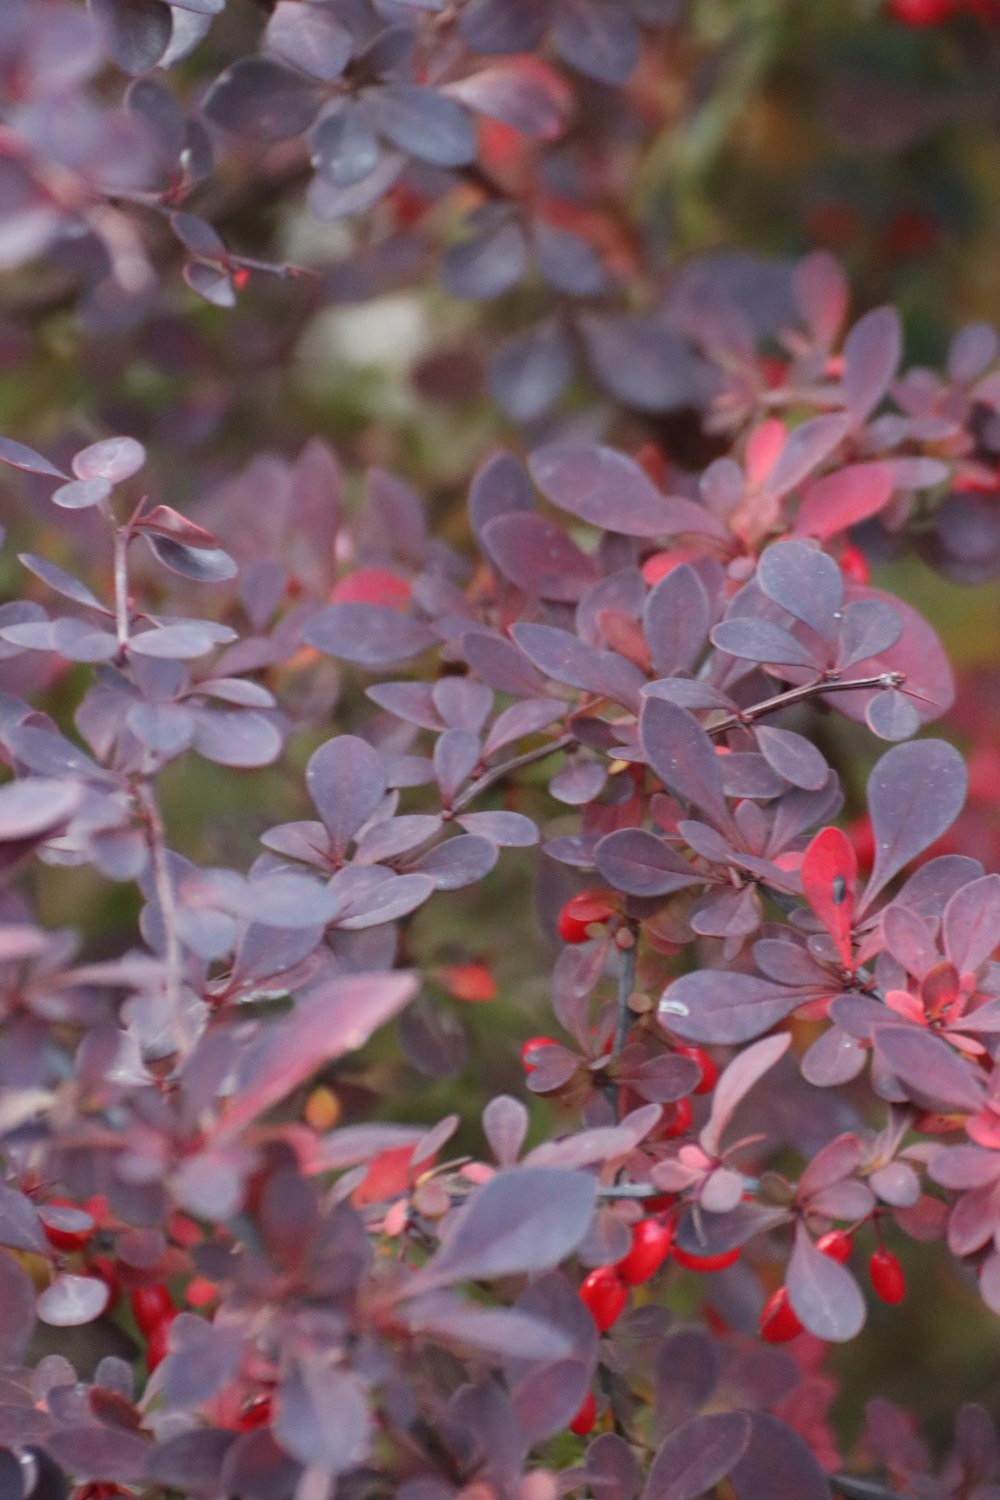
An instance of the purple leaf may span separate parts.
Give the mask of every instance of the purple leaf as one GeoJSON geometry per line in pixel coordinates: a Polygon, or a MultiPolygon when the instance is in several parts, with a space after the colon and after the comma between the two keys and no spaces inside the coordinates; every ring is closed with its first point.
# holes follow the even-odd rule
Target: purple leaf
{"type": "Polygon", "coordinates": [[[365,1390],[357,1376],[318,1360],[298,1358],[292,1362],[279,1387],[273,1426],[274,1436],[283,1451],[305,1464],[335,1476],[357,1465],[367,1456],[371,1439],[371,1419],[365,1390]]]}
{"type": "Polygon", "coordinates": [[[137,75],[148,72],[160,61],[170,44],[172,32],[172,16],[170,6],[162,0],[87,0],[105,50],[114,62],[127,73],[137,75]]]}
{"type": "Polygon", "coordinates": [[[826,642],[837,637],[844,597],[843,577],[837,564],[823,552],[804,543],[790,541],[773,544],[763,551],[755,579],[763,593],[800,621],[808,625],[826,642]]]}
{"type": "Polygon", "coordinates": [[[674,569],[658,582],[648,596],[644,610],[643,625],[654,669],[665,676],[678,671],[692,669],[706,641],[711,620],[709,601],[704,585],[695,570],[686,563],[674,569]]]}
{"type": "Polygon", "coordinates": [[[0,1183],[0,1245],[13,1249],[46,1253],[46,1243],[38,1213],[30,1199],[18,1190],[0,1183]]]}
{"type": "Polygon", "coordinates": [[[824,664],[819,657],[785,628],[771,621],[749,616],[736,616],[724,621],[714,627],[711,633],[712,643],[720,650],[735,657],[766,664],[804,666],[819,672],[824,664]]]}
{"type": "Polygon", "coordinates": [[[898,367],[902,351],[902,337],[899,316],[893,307],[879,307],[866,314],[853,326],[844,342],[843,351],[844,368],[843,387],[846,408],[853,426],[858,426],[868,418],[887,392],[898,367]]]}
{"type": "Polygon", "coordinates": [[[193,1496],[204,1496],[208,1500],[221,1490],[221,1466],[226,1453],[236,1440],[236,1434],[216,1428],[202,1428],[180,1433],[159,1443],[147,1460],[145,1477],[157,1485],[193,1496]]]}
{"type": "Polygon", "coordinates": [[[624,11],[616,10],[589,0],[562,0],[556,11],[553,39],[560,56],[573,67],[585,75],[612,86],[625,83],[638,62],[640,35],[634,20],[624,11]]]}
{"type": "Polygon", "coordinates": [[[903,631],[903,624],[899,613],[884,601],[876,599],[858,599],[848,604],[843,612],[836,666],[843,671],[857,663],[881,654],[897,643],[903,631]]]}
{"type": "Polygon", "coordinates": [[[343,603],[329,606],[316,613],[303,627],[302,638],[304,642],[327,654],[367,667],[384,668],[407,661],[427,650],[438,639],[427,625],[414,618],[378,605],[359,603],[343,603]]]}
{"type": "Polygon", "coordinates": [[[314,119],[324,98],[319,87],[301,74],[265,57],[249,57],[236,62],[215,80],[203,102],[203,111],[212,122],[234,133],[256,141],[269,144],[303,134],[314,119]]]}
{"type": "Polygon", "coordinates": [[[596,846],[594,856],[598,871],[611,886],[627,894],[642,897],[655,897],[688,887],[704,884],[704,877],[700,875],[662,839],[647,831],[636,828],[618,830],[607,835],[596,846]]]}
{"type": "Polygon", "coordinates": [[[73,473],[82,481],[103,478],[113,485],[121,482],[137,473],[146,463],[146,449],[132,437],[122,436],[99,441],[78,452],[72,460],[73,473]]]}
{"type": "Polygon", "coordinates": [[[529,1118],[527,1109],[521,1101],[507,1095],[499,1095],[491,1099],[483,1110],[482,1121],[485,1136],[496,1159],[502,1168],[514,1165],[522,1146],[528,1129],[529,1118]]]}
{"type": "Polygon", "coordinates": [[[946,1113],[951,1110],[976,1112],[983,1103],[985,1091],[981,1076],[972,1066],[957,1055],[945,1041],[916,1026],[890,1025],[878,1026],[872,1035],[876,1052],[884,1065],[897,1077],[911,1099],[922,1108],[946,1113]]]}
{"type": "Polygon", "coordinates": [[[511,420],[523,424],[534,422],[549,412],[562,395],[573,376],[574,366],[572,351],[561,330],[552,322],[540,324],[526,332],[507,339],[497,349],[490,362],[488,380],[490,394],[511,420]]]}
{"type": "Polygon", "coordinates": [[[873,734],[887,741],[896,742],[909,738],[919,730],[921,723],[920,715],[914,703],[899,690],[890,686],[874,695],[869,701],[865,709],[865,721],[873,734]]]}
{"type": "Polygon", "coordinates": [[[25,471],[66,480],[70,477],[53,465],[46,459],[27,446],[8,438],[0,437],[0,461],[25,471]]]}
{"type": "Polygon", "coordinates": [[[755,1411],[751,1416],[750,1443],[729,1477],[739,1500],[818,1500],[831,1500],[830,1484],[809,1446],[793,1429],[770,1414],[755,1411]]]}
{"type": "Polygon", "coordinates": [[[596,1182],[583,1172],[541,1167],[524,1167],[502,1172],[483,1185],[449,1223],[448,1232],[439,1250],[406,1284],[407,1295],[462,1280],[479,1280],[526,1273],[536,1274],[554,1267],[574,1251],[588,1230],[596,1201],[596,1182]]]}
{"type": "Polygon", "coordinates": [[[512,512],[490,521],[483,529],[482,540],[487,554],[505,576],[526,592],[561,602],[576,602],[599,576],[595,562],[571,541],[562,529],[551,522],[533,514],[512,512]]]}
{"type": "Polygon", "coordinates": [[[991,957],[1000,941],[1000,875],[992,874],[967,883],[952,895],[945,908],[943,918],[943,938],[946,954],[960,973],[977,971],[985,961],[991,957]]]}
{"type": "Polygon", "coordinates": [[[501,295],[520,281],[528,266],[528,246],[522,226],[513,220],[506,208],[498,205],[488,205],[471,215],[467,223],[473,235],[451,246],[442,257],[441,277],[444,287],[451,295],[471,300],[486,300],[501,295]]]}
{"type": "Polygon", "coordinates": [[[847,282],[843,269],[834,257],[825,251],[815,251],[797,264],[793,276],[793,288],[796,304],[810,328],[820,342],[827,345],[837,336],[847,313],[849,297],[847,282]]]}
{"type": "Polygon", "coordinates": [[[808,790],[818,790],[825,785],[830,775],[830,768],[821,752],[808,740],[799,734],[763,724],[755,729],[755,735],[761,752],[768,764],[782,777],[793,785],[808,790]]]}
{"type": "Polygon", "coordinates": [[[702,970],[685,975],[668,986],[660,1002],[658,1012],[661,1023],[672,1032],[688,1041],[728,1044],[741,1043],[760,1036],[802,1003],[801,993],[743,973],[702,970]]]}
{"type": "Polygon", "coordinates": [[[278,757],[282,748],[282,734],[271,720],[254,711],[238,710],[228,711],[203,708],[197,713],[193,743],[195,749],[207,759],[222,765],[251,768],[272,764],[278,757]]]}
{"type": "Polygon", "coordinates": [[[537,825],[529,818],[519,813],[499,811],[462,814],[456,821],[469,833],[477,835],[503,847],[528,847],[537,843],[539,838],[537,825]]]}
{"type": "Polygon", "coordinates": [[[28,1274],[13,1256],[5,1251],[0,1251],[0,1358],[5,1366],[17,1366],[21,1364],[35,1324],[35,1288],[28,1274]]]}
{"type": "Polygon", "coordinates": [[[599,652],[570,632],[545,625],[518,623],[511,630],[517,644],[537,667],[554,680],[585,691],[608,697],[634,710],[638,707],[640,690],[645,680],[639,669],[626,659],[612,652],[599,652]]]}
{"type": "Polygon", "coordinates": [[[235,577],[238,571],[237,564],[229,554],[222,549],[197,548],[178,541],[174,538],[143,531],[142,535],[153,553],[160,563],[174,573],[203,582],[221,582],[235,577]]]}
{"type": "Polygon", "coordinates": [[[722,1072],[713,1094],[710,1118],[699,1136],[701,1146],[709,1156],[714,1157],[720,1154],[722,1136],[739,1104],[756,1083],[775,1065],[786,1052],[791,1041],[790,1033],[783,1033],[765,1038],[742,1051],[722,1072]]]}
{"type": "Polygon", "coordinates": [[[493,869],[497,861],[497,848],[491,840],[471,834],[462,834],[445,840],[415,861],[408,869],[431,879],[433,886],[440,890],[453,890],[472,884],[481,879],[493,869]]]}
{"type": "Polygon", "coordinates": [[[668,500],[658,491],[639,464],[613,449],[575,442],[553,444],[535,451],[528,461],[534,483],[553,504],[596,526],[631,536],[652,537],[694,530],[707,534],[719,534],[720,529],[708,512],[689,501],[668,500]]]}
{"type": "Polygon", "coordinates": [[[729,1474],[745,1452],[750,1439],[750,1422],[746,1414],[738,1412],[722,1412],[695,1417],[670,1433],[658,1450],[651,1465],[641,1500],[697,1500],[729,1474]]]}
{"type": "Polygon", "coordinates": [[[60,783],[44,779],[29,778],[0,787],[0,840],[13,841],[36,837],[65,823],[76,809],[81,797],[82,787],[71,782],[60,783]]]}
{"type": "Polygon", "coordinates": [[[450,807],[457,794],[479,762],[481,746],[477,735],[465,729],[447,729],[439,736],[435,745],[433,758],[434,772],[440,790],[442,802],[445,807],[450,807]]]}
{"type": "Polygon", "coordinates": [[[858,1334],[865,1322],[865,1304],[856,1282],[846,1267],[817,1249],[807,1229],[801,1222],[797,1227],[795,1243],[789,1263],[786,1281],[791,1305],[805,1328],[819,1338],[833,1342],[847,1342],[858,1334]]]}
{"type": "Polygon", "coordinates": [[[328,741],[313,753],[306,768],[306,783],[309,794],[330,836],[330,850],[335,861],[342,860],[351,840],[380,804],[386,792],[386,779],[380,756],[368,742],[352,735],[341,735],[328,741]]]}
{"type": "Polygon", "coordinates": [[[873,899],[906,864],[933,843],[952,823],[964,805],[967,777],[963,758],[953,746],[942,740],[921,740],[893,747],[880,760],[869,777],[867,793],[875,845],[875,856],[872,874],[859,910],[867,909],[873,899]]]}
{"type": "Polygon", "coordinates": [[[640,721],[640,737],[650,765],[668,791],[702,811],[719,830],[731,834],[736,830],[723,792],[722,774],[712,741],[691,713],[663,699],[648,697],[643,702],[640,721]]]}
{"type": "Polygon", "coordinates": [[[236,638],[236,633],[230,629],[206,622],[189,621],[181,623],[154,628],[130,637],[129,648],[134,654],[172,660],[192,659],[205,654],[220,644],[227,644],[236,638]]]}
{"type": "Polygon", "coordinates": [[[64,1273],[54,1279],[37,1298],[36,1309],[38,1319],[49,1325],[59,1327],[72,1327],[90,1323],[104,1311],[110,1299],[110,1288],[102,1279],[64,1273]]]}
{"type": "MultiPolygon", "coordinates": [[[[462,638],[462,650],[469,665],[481,680],[497,690],[522,697],[540,700],[547,686],[545,679],[533,668],[525,653],[504,638],[479,631],[467,632],[462,638]]],[[[557,716],[565,711],[563,704],[556,704],[557,716]]]]}
{"type": "Polygon", "coordinates": [[[72,510],[87,509],[100,504],[111,492],[112,486],[109,480],[99,476],[74,480],[58,487],[50,497],[55,504],[61,508],[72,510]]]}
{"type": "Polygon", "coordinates": [[[529,137],[545,140],[555,139],[562,131],[567,104],[566,97],[555,79],[515,62],[495,64],[445,86],[443,91],[467,106],[501,121],[529,137]]]}
{"type": "Polygon", "coordinates": [[[310,77],[329,83],[339,78],[352,56],[353,40],[349,30],[328,9],[314,5],[303,5],[287,0],[279,0],[272,13],[264,34],[264,45],[267,52],[290,64],[310,77]]]}
{"type": "Polygon", "coordinates": [[[244,1056],[237,1091],[214,1136],[217,1144],[238,1134],[245,1126],[290,1093],[327,1062],[363,1046],[373,1032],[404,1007],[417,991],[416,979],[409,973],[361,974],[335,978],[313,989],[306,1000],[300,1000],[286,1019],[266,1027],[244,1056]]]}
{"type": "MultiPolygon", "coordinates": [[[[704,380],[687,342],[663,321],[647,316],[608,316],[585,312],[577,319],[588,360],[599,383],[623,405],[645,412],[670,412],[694,404],[704,380]]],[[[706,510],[704,529],[712,527],[714,519],[706,510]]],[[[620,530],[617,525],[607,529],[620,530]]]]}
{"type": "Polygon", "coordinates": [[[696,1415],[700,1408],[711,1398],[719,1378],[719,1355],[713,1341],[700,1330],[682,1329],[662,1342],[656,1352],[654,1369],[653,1396],[656,1434],[661,1437],[696,1415]]]}
{"type": "Polygon", "coordinates": [[[476,152],[476,140],[471,118],[466,110],[455,100],[429,87],[399,83],[369,91],[367,97],[373,107],[379,130],[396,146],[420,160],[439,167],[457,167],[472,162],[476,152]]]}
{"type": "Polygon", "coordinates": [[[500,451],[493,454],[480,465],[473,478],[469,494],[469,513],[473,530],[479,539],[484,527],[491,519],[514,512],[524,513],[533,511],[534,501],[529,477],[521,461],[509,452],[500,451]]]}
{"type": "Polygon", "coordinates": [[[22,553],[17,556],[23,566],[57,592],[86,607],[106,612],[94,594],[77,578],[51,562],[27,553],[22,553]]]}
{"type": "MultiPolygon", "coordinates": [[[[338,903],[331,924],[342,930],[355,931],[397,920],[413,911],[430,897],[438,881],[431,874],[411,873],[396,875],[381,866],[370,867],[348,866],[332,878],[330,888],[338,903]]],[[[490,851],[492,864],[496,859],[496,852],[491,845],[485,845],[490,851]]]]}
{"type": "Polygon", "coordinates": [[[60,1428],[46,1442],[46,1452],[55,1460],[73,1473],[77,1480],[115,1481],[127,1483],[142,1480],[152,1448],[151,1444],[133,1433],[114,1426],[74,1425],[60,1428]]]}
{"type": "Polygon", "coordinates": [[[571,1351],[569,1339],[552,1324],[518,1309],[477,1307],[443,1293],[431,1293],[412,1302],[405,1315],[407,1326],[413,1333],[465,1348],[482,1349],[492,1354],[532,1361],[557,1359],[571,1351]]]}
{"type": "Polygon", "coordinates": [[[863,1152],[857,1135],[848,1133],[837,1137],[823,1146],[806,1167],[799,1180],[797,1197],[802,1200],[850,1176],[861,1162],[863,1152]]]}

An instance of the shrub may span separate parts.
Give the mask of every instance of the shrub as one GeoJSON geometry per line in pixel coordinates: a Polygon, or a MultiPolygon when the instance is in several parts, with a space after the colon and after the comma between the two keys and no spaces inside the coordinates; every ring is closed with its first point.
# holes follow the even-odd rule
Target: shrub
{"type": "MultiPolygon", "coordinates": [[[[916,552],[953,581],[984,583],[1000,568],[1000,339],[980,322],[953,336],[940,374],[905,361],[901,316],[883,303],[851,319],[846,274],[826,249],[789,263],[708,253],[677,267],[657,240],[656,152],[692,139],[706,105],[693,66],[758,44],[726,10],[663,0],[278,0],[256,28],[216,0],[93,0],[90,6],[12,4],[0,55],[10,102],[0,149],[0,254],[9,274],[13,350],[44,365],[61,336],[96,386],[45,431],[0,439],[0,461],[28,476],[8,514],[22,550],[0,616],[3,1033],[1,1038],[0,1463],[11,1496],[376,1497],[547,1500],[578,1491],[618,1500],[920,1495],[983,1500],[997,1493],[1000,1447],[983,1406],[958,1411],[954,1452],[931,1457],[904,1411],[874,1396],[858,1442],[834,1429],[824,1346],[858,1339],[873,1301],[905,1305],[910,1242],[929,1242],[1000,1313],[1000,874],[990,873],[997,778],[987,737],[974,744],[971,813],[964,756],[942,733],[957,685],[936,631],[912,604],[870,581],[869,565],[916,552]],[[414,369],[434,505],[380,463],[356,486],[356,463],[393,425],[347,436],[348,468],[316,437],[290,458],[302,417],[284,391],[288,354],[326,306],[406,285],[447,335],[414,369]],[[303,178],[313,214],[350,227],[308,266],[290,263],[303,178]],[[292,440],[250,459],[239,419],[274,401],[292,440]],[[482,368],[507,429],[463,389],[482,368]],[[512,973],[528,997],[496,995],[512,973]],[[468,488],[467,522],[447,499],[468,488]]],[[[907,23],[955,49],[994,43],[991,6],[946,6],[933,19],[892,5],[881,35],[907,23]]]]}

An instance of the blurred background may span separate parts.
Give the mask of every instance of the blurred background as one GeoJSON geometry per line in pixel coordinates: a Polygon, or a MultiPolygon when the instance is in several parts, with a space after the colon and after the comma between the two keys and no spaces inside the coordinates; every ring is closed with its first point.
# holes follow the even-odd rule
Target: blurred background
{"type": "MultiPolygon", "coordinates": [[[[128,205],[155,276],[136,293],[111,295],[86,234],[66,237],[23,260],[0,239],[0,431],[58,459],[89,439],[123,431],[148,445],[157,500],[211,519],[225,546],[227,502],[264,509],[308,439],[320,435],[341,460],[347,513],[361,512],[366,466],[390,468],[422,497],[429,528],[463,556],[471,554],[464,499],[474,466],[498,444],[522,451],[564,430],[585,431],[688,472],[721,451],[691,384],[631,386],[600,355],[605,292],[581,303],[535,274],[485,296],[447,259],[486,200],[482,182],[416,164],[366,213],[321,220],[308,205],[309,160],[300,139],[261,148],[220,132],[215,169],[184,204],[213,224],[240,257],[296,268],[289,277],[252,269],[237,275],[233,307],[213,305],[182,279],[183,252],[158,217],[135,201],[128,205]],[[532,364],[521,341],[539,327],[569,328],[594,336],[573,369],[532,364]]],[[[615,312],[640,321],[724,292],[752,324],[765,360],[790,307],[789,270],[797,257],[824,247],[846,267],[855,315],[889,300],[903,312],[907,363],[940,365],[956,328],[970,320],[1000,322],[1000,7],[991,0],[690,0],[644,37],[641,60],[623,88],[569,77],[566,132],[543,145],[494,120],[479,123],[481,168],[515,195],[545,194],[550,222],[587,240],[612,281],[615,312]]],[[[420,1035],[379,1045],[351,1075],[331,1076],[311,1107],[361,1117],[385,1100],[427,1121],[458,1110],[473,1132],[482,1100],[496,1091],[523,1092],[519,1043],[551,1025],[546,990],[553,949],[532,913],[531,857],[512,850],[485,884],[423,909],[406,934],[409,949],[439,980],[420,1035]]],[[[943,553],[932,532],[905,555],[886,533],[859,535],[875,581],[928,615],[962,675],[959,703],[944,728],[971,757],[972,805],[948,846],[1000,863],[1000,662],[996,578],[1000,557],[997,494],[988,490],[963,554],[943,553]]],[[[1000,1418],[998,1326],[935,1250],[910,1250],[913,1290],[902,1313],[876,1306],[866,1336],[833,1359],[843,1383],[834,1410],[856,1431],[865,1398],[875,1391],[913,1408],[930,1437],[942,1440],[962,1399],[980,1399],[1000,1418]]],[[[241,774],[190,757],[166,772],[163,794],[173,846],[201,863],[250,863],[262,828],[306,813],[300,771],[317,742],[369,720],[363,678],[289,654],[268,670],[300,728],[280,766],[241,774]]],[[[29,550],[107,582],[104,540],[91,513],[53,515],[40,482],[0,476],[0,514],[9,534],[0,559],[3,598],[25,592],[16,552],[29,550]]],[[[89,952],[115,951],[131,940],[135,893],[72,869],[45,872],[37,887],[46,922],[81,928],[89,952]]],[[[202,42],[170,71],[169,87],[188,111],[231,60],[256,49],[268,7],[233,0],[202,42]]],[[[851,798],[844,816],[864,845],[859,795],[877,750],[865,732],[841,719],[813,726],[833,748],[851,798]]],[[[0,662],[3,689],[41,691],[46,708],[67,725],[89,671],[0,662]]],[[[7,125],[25,105],[14,41],[0,39],[7,125]]],[[[86,85],[103,108],[117,105],[122,75],[97,63],[86,85]]],[[[555,824],[558,811],[527,776],[520,805],[555,824]]],[[[59,18],[49,0],[28,1],[36,17],[59,18]]],[[[349,563],[328,559],[331,587],[349,563]]],[[[540,1130],[549,1105],[533,1103],[540,1130]]]]}

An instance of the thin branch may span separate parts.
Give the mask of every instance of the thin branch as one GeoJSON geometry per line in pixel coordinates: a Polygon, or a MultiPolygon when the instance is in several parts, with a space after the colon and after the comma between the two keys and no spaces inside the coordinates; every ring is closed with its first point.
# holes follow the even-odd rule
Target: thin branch
{"type": "Polygon", "coordinates": [[[536,763],[575,744],[577,738],[571,733],[567,733],[558,739],[524,753],[486,771],[479,779],[472,782],[461,795],[456,798],[451,809],[456,814],[470,804],[480,793],[512,773],[528,765],[536,763]]]}
{"type": "Polygon", "coordinates": [[[155,890],[164,932],[166,973],[165,990],[179,1052],[183,1055],[191,1041],[183,1016],[181,1004],[182,953],[177,924],[178,912],[175,890],[169,864],[164,824],[155,791],[149,779],[145,779],[136,786],[136,796],[144,815],[153,870],[155,890]]]}
{"type": "Polygon", "coordinates": [[[116,633],[120,657],[123,661],[128,651],[130,618],[129,605],[129,591],[127,561],[127,550],[130,538],[127,528],[115,525],[113,535],[114,580],[116,633]]]}
{"type": "Polygon", "coordinates": [[[611,1056],[617,1056],[624,1048],[632,1018],[629,1006],[629,1001],[634,991],[637,953],[637,923],[627,920],[624,929],[632,939],[629,945],[621,949],[616,1002],[616,1019],[611,1056]]]}
{"type": "Polygon", "coordinates": [[[846,680],[820,679],[810,684],[791,689],[731,714],[704,728],[710,736],[722,734],[733,728],[745,727],[760,718],[785,707],[829,693],[878,688],[887,689],[901,687],[905,681],[905,674],[892,671],[860,679],[846,680]]]}

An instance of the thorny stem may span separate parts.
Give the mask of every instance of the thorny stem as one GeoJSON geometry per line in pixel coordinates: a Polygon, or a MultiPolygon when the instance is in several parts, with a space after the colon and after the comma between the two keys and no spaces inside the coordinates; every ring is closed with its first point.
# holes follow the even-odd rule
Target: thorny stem
{"type": "Polygon", "coordinates": [[[904,674],[897,672],[888,672],[864,678],[849,680],[832,680],[824,679],[792,689],[733,713],[718,721],[705,727],[707,733],[712,737],[734,728],[744,727],[767,714],[826,693],[877,688],[900,688],[905,680],[904,674]]]}
{"type": "Polygon", "coordinates": [[[114,561],[114,582],[116,633],[119,649],[119,654],[123,659],[127,652],[129,640],[129,613],[127,551],[130,538],[126,527],[115,526],[113,535],[114,561]]]}
{"type": "Polygon", "coordinates": [[[136,786],[136,797],[143,811],[152,861],[155,889],[165,939],[166,995],[179,1052],[183,1055],[190,1041],[180,1004],[182,955],[177,926],[177,901],[168,861],[164,823],[154,788],[148,778],[136,786]]]}
{"type": "Polygon", "coordinates": [[[616,1003],[616,1020],[612,1048],[612,1056],[616,1056],[624,1049],[631,1021],[631,1013],[629,1007],[629,1001],[635,987],[635,979],[637,948],[637,924],[629,920],[624,926],[632,940],[627,947],[621,948],[616,1003]]]}
{"type": "Polygon", "coordinates": [[[460,812],[483,791],[512,772],[539,761],[568,748],[576,743],[576,737],[570,732],[556,739],[493,767],[469,785],[463,793],[455,799],[451,809],[454,814],[460,812]]]}

